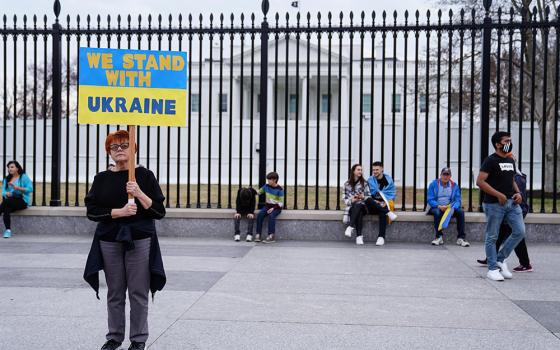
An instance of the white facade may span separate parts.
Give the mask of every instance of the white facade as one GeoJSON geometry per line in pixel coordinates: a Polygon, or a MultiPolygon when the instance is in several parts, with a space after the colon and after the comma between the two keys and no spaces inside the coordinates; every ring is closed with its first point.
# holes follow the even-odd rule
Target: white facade
{"type": "MultiPolygon", "coordinates": [[[[418,108],[416,153],[414,147],[414,62],[396,61],[396,110],[392,113],[393,85],[393,59],[386,58],[384,81],[381,60],[364,59],[363,72],[360,68],[359,49],[355,49],[352,67],[347,56],[343,56],[340,76],[338,49],[334,42],[331,57],[331,104],[330,139],[326,109],[328,94],[328,52],[310,44],[309,76],[307,70],[307,41],[300,41],[299,78],[296,73],[296,40],[289,40],[288,79],[288,100],[286,104],[286,40],[280,40],[278,47],[278,81],[275,81],[275,46],[271,39],[269,49],[267,113],[268,117],[267,170],[279,171],[282,183],[295,184],[295,166],[297,157],[297,185],[314,185],[317,177],[321,186],[328,183],[332,186],[345,181],[350,166],[360,161],[360,122],[362,126],[361,161],[364,165],[383,158],[386,171],[392,174],[398,185],[413,186],[415,168],[418,188],[424,187],[425,160],[428,159],[428,181],[434,178],[447,159],[447,98],[442,98],[441,121],[436,125],[436,107],[431,103],[427,139],[425,133],[425,113],[418,108]],[[372,93],[372,62],[373,66],[373,115],[367,106],[360,117],[360,90],[367,100],[372,93]],[[384,115],[384,151],[381,155],[381,119],[384,115]],[[408,78],[406,90],[404,86],[404,66],[407,64],[408,78]],[[295,104],[296,85],[299,89],[299,104],[295,104]],[[439,126],[440,142],[436,145],[436,131],[439,126]],[[439,158],[436,163],[435,149],[439,149],[439,158]],[[276,144],[276,168],[273,159],[276,144]],[[288,105],[288,122],[284,119],[288,105]],[[319,166],[319,177],[316,173],[317,162],[319,166]],[[403,178],[403,165],[407,172],[403,178]],[[383,83],[386,91],[382,96],[383,83]],[[426,142],[429,150],[425,155],[426,142]]],[[[180,182],[186,184],[189,166],[191,183],[197,183],[200,165],[200,183],[208,183],[208,172],[212,183],[218,183],[220,165],[222,185],[228,182],[230,164],[232,184],[238,184],[240,172],[243,184],[258,183],[259,117],[258,95],[260,90],[260,51],[255,47],[252,95],[251,90],[251,53],[246,45],[244,53],[237,52],[231,65],[228,50],[224,50],[222,85],[224,100],[220,102],[219,53],[214,47],[214,61],[191,62],[191,110],[187,128],[182,128],[180,142],[177,128],[170,128],[170,151],[167,151],[167,128],[160,128],[159,173],[157,167],[157,128],[151,127],[149,152],[146,143],[147,127],[140,128],[140,162],[150,167],[159,177],[160,182],[165,183],[167,176],[167,159],[169,155],[170,183],[177,183],[177,158],[179,154],[180,182]],[[209,108],[210,90],[212,98],[211,119],[209,108]],[[251,135],[251,97],[253,102],[251,135]],[[199,125],[201,147],[199,160],[199,125]],[[243,80],[240,74],[243,60],[243,80]],[[232,70],[230,91],[230,65],[232,70]],[[220,135],[220,114],[222,129],[220,135]]],[[[68,145],[69,181],[76,182],[76,162],[79,158],[78,181],[85,182],[86,156],[89,152],[89,178],[90,182],[98,167],[101,171],[107,166],[103,143],[107,127],[101,125],[97,149],[97,126],[89,126],[90,144],[86,151],[87,126],[79,126],[80,134],[78,139],[75,118],[71,118],[69,136],[66,140],[66,119],[63,120],[62,176],[66,179],[66,145],[68,145]]],[[[468,188],[469,174],[478,172],[480,128],[475,115],[473,147],[473,170],[469,166],[470,115],[464,110],[462,129],[461,160],[458,153],[459,123],[457,114],[453,113],[451,126],[450,163],[457,181],[460,167],[462,185],[468,188]]],[[[37,181],[42,179],[42,152],[46,152],[47,180],[50,173],[50,130],[47,131],[47,148],[43,149],[43,122],[39,121],[37,132],[37,181]]],[[[7,132],[7,157],[23,160],[23,144],[18,141],[17,154],[13,157],[13,127],[10,119],[7,132]]],[[[535,124],[534,169],[535,184],[540,184],[540,138],[535,124]]],[[[32,175],[33,125],[28,120],[26,169],[32,175]]],[[[524,122],[523,139],[528,145],[530,126],[524,122]]],[[[22,121],[18,120],[18,140],[23,140],[22,121]]],[[[524,147],[523,161],[528,162],[530,154],[528,148],[524,147]]],[[[425,65],[419,62],[419,75],[425,73],[425,65]]],[[[512,132],[517,135],[518,123],[513,123],[512,132]]],[[[0,126],[0,137],[4,134],[0,126]]]]}

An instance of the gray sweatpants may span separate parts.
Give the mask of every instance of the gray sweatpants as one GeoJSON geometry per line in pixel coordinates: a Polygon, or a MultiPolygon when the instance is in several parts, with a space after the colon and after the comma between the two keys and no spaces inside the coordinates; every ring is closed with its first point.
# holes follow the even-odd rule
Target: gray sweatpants
{"type": "Polygon", "coordinates": [[[135,248],[129,251],[125,251],[123,244],[118,242],[100,242],[104,265],[105,276],[108,289],[107,298],[108,322],[108,332],[106,336],[107,341],[111,339],[122,343],[125,335],[125,314],[126,292],[127,288],[130,305],[130,341],[145,342],[148,338],[148,312],[150,279],[149,264],[150,238],[134,241],[135,248]]]}

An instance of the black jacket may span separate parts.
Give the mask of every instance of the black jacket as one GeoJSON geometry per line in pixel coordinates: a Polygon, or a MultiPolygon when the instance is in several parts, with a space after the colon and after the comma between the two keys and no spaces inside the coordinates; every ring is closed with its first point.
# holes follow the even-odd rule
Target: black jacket
{"type": "Polygon", "coordinates": [[[131,232],[134,231],[150,234],[151,242],[149,255],[150,277],[150,289],[152,293],[152,299],[157,291],[161,291],[164,287],[166,283],[166,277],[154,221],[150,219],[146,219],[130,223],[122,223],[110,222],[108,223],[100,222],[97,227],[87,260],[83,277],[88,284],[95,290],[97,299],[99,299],[99,271],[104,269],[104,265],[101,250],[100,241],[100,237],[118,229],[117,241],[122,241],[127,250],[134,249],[134,245],[131,239],[131,232]]]}
{"type": "Polygon", "coordinates": [[[156,291],[162,290],[166,282],[166,277],[162,257],[156,232],[154,219],[160,219],[165,216],[164,197],[153,173],[146,168],[140,167],[135,169],[136,180],[142,191],[152,199],[152,206],[145,210],[137,200],[138,211],[136,215],[125,218],[115,219],[111,218],[111,210],[123,207],[127,202],[126,183],[128,179],[127,171],[117,172],[105,171],[97,174],[85,200],[88,218],[98,223],[87,260],[83,277],[95,291],[98,299],[99,285],[98,271],[105,269],[101,252],[100,241],[121,242],[126,250],[134,249],[134,239],[150,238],[151,242],[149,255],[150,277],[150,289],[153,297],[156,291]]]}
{"type": "Polygon", "coordinates": [[[519,189],[522,196],[522,201],[520,204],[522,210],[523,216],[524,217],[526,216],[529,210],[529,207],[527,201],[527,195],[526,191],[527,177],[525,174],[521,173],[516,173],[514,176],[514,180],[516,183],[519,189]]]}
{"type": "Polygon", "coordinates": [[[240,188],[237,193],[236,204],[236,213],[243,215],[253,214],[255,212],[256,204],[256,197],[257,193],[255,189],[251,188],[247,188],[252,192],[250,203],[241,203],[240,197],[240,193],[242,189],[240,188]]]}

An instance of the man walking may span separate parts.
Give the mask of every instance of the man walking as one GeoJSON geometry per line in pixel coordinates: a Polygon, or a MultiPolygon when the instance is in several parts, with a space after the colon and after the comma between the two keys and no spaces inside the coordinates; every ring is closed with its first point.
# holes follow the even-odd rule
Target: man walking
{"type": "Polygon", "coordinates": [[[483,207],[487,222],[485,236],[485,249],[488,262],[487,278],[496,281],[502,281],[506,278],[511,280],[512,274],[508,268],[505,260],[525,235],[525,227],[521,207],[522,197],[519,189],[513,178],[516,173],[515,161],[506,155],[512,150],[511,133],[498,131],[491,137],[492,144],[495,149],[495,153],[487,157],[482,164],[476,183],[483,193],[483,207]],[[508,224],[512,228],[512,233],[505,241],[501,249],[496,254],[496,242],[502,221],[508,224]]]}

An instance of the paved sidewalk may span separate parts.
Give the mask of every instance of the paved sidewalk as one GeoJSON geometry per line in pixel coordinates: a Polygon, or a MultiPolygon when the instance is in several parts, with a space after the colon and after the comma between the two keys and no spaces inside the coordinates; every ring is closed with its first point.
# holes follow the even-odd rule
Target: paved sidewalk
{"type": "MultiPolygon", "coordinates": [[[[505,349],[560,349],[560,245],[537,245],[529,243],[529,250],[536,272],[515,274],[513,280],[499,283],[486,280],[484,276],[486,270],[476,264],[475,258],[484,256],[481,244],[464,249],[456,246],[433,247],[429,245],[391,243],[381,248],[371,243],[359,248],[350,242],[311,242],[285,241],[267,245],[219,240],[161,238],[161,244],[169,283],[150,305],[150,349],[505,349]]],[[[100,349],[106,330],[105,287],[100,292],[100,302],[82,279],[83,268],[91,240],[57,236],[15,236],[12,240],[0,240],[0,323],[2,330],[0,349],[100,349]]],[[[517,264],[513,255],[509,260],[512,268],[517,264]]]]}

